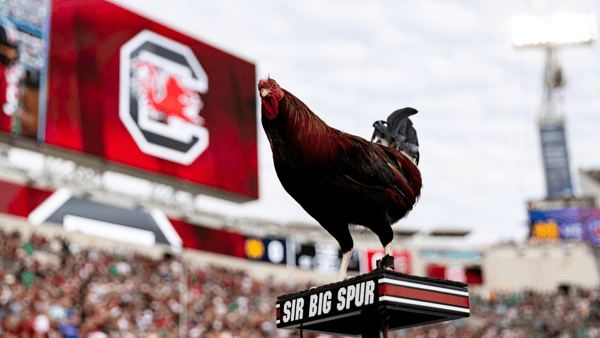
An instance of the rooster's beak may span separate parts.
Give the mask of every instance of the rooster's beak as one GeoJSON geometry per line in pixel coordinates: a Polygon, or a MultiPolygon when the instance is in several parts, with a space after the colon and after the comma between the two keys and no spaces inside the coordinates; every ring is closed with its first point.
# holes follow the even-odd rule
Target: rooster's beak
{"type": "Polygon", "coordinates": [[[263,96],[263,98],[267,96],[271,91],[269,89],[263,88],[261,89],[260,90],[260,94],[262,98],[263,96]]]}

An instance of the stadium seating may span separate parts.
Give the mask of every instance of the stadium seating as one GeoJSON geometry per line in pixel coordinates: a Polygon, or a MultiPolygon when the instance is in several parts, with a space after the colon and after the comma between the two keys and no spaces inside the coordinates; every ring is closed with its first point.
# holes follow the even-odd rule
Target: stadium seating
{"type": "MultiPolygon", "coordinates": [[[[107,244],[85,245],[72,234],[68,236],[52,227],[38,227],[41,231],[31,231],[31,227],[14,225],[27,222],[3,219],[0,228],[0,310],[2,337],[181,337],[180,333],[187,337],[294,337],[299,333],[275,328],[275,301],[277,296],[305,289],[309,286],[305,283],[290,285],[268,277],[262,278],[251,274],[240,265],[233,267],[225,260],[215,259],[198,262],[182,253],[176,254],[165,251],[158,253],[154,250],[143,252],[132,247],[113,250],[107,244]]],[[[391,337],[592,337],[598,337],[600,324],[600,293],[596,290],[572,290],[549,293],[527,292],[511,294],[498,293],[471,297],[471,317],[467,319],[398,331],[390,334],[391,337]]],[[[304,333],[304,337],[325,337],[312,333],[304,333]]]]}

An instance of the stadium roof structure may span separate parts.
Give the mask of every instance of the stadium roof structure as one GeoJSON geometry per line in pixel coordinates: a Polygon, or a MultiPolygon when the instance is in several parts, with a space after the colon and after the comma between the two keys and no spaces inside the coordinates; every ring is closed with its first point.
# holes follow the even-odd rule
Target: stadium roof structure
{"type": "Polygon", "coordinates": [[[593,204],[594,206],[598,206],[598,203],[600,203],[600,169],[585,169],[581,168],[578,170],[579,174],[579,181],[582,194],[589,196],[594,199],[593,204]]]}
{"type": "Polygon", "coordinates": [[[596,170],[598,169],[594,170],[584,170],[585,174],[586,174],[591,178],[595,180],[596,182],[600,184],[600,170],[596,170]]]}
{"type": "Polygon", "coordinates": [[[157,243],[167,244],[179,250],[182,245],[182,240],[163,212],[157,209],[148,211],[124,208],[100,203],[84,198],[75,197],[68,189],[62,188],[56,191],[29,214],[28,219],[31,224],[40,225],[44,222],[48,221],[60,224],[68,231],[79,231],[85,234],[143,245],[150,247],[157,243]]]}
{"type": "Polygon", "coordinates": [[[450,237],[454,238],[461,237],[465,237],[471,233],[471,230],[467,229],[455,228],[439,228],[431,231],[428,234],[429,237],[450,237]]]}
{"type": "MultiPolygon", "coordinates": [[[[597,199],[588,187],[584,192],[583,196],[573,197],[567,197],[555,199],[550,199],[528,200],[527,203],[527,211],[543,211],[567,208],[576,208],[591,207],[595,206],[597,199]]],[[[600,187],[600,181],[596,184],[600,187]]]]}
{"type": "Polygon", "coordinates": [[[408,229],[394,229],[394,235],[401,237],[406,237],[404,238],[412,237],[420,232],[420,230],[408,229]]]}

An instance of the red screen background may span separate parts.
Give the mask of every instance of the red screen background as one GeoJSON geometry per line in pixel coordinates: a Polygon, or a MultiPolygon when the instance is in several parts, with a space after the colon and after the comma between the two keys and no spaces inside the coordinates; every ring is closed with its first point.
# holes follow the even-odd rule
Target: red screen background
{"type": "Polygon", "coordinates": [[[52,0],[48,82],[48,97],[45,142],[62,148],[103,158],[111,162],[179,179],[250,200],[258,198],[257,122],[256,109],[256,76],[255,65],[219,50],[195,39],[106,1],[94,0],[83,2],[76,0],[52,0]],[[205,106],[200,113],[209,132],[209,146],[194,162],[187,166],[143,153],[139,148],[119,118],[119,85],[120,47],[144,29],[149,30],[190,47],[207,74],[208,80],[208,90],[206,94],[200,94],[205,106]]]}

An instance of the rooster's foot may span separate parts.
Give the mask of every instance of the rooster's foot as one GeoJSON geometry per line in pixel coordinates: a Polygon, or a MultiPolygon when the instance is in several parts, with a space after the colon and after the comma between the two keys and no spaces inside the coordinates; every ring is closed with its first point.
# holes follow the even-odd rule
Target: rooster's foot
{"type": "Polygon", "coordinates": [[[393,271],[394,269],[394,258],[391,256],[390,255],[386,255],[381,259],[376,262],[377,268],[380,269],[385,269],[393,271]]]}

